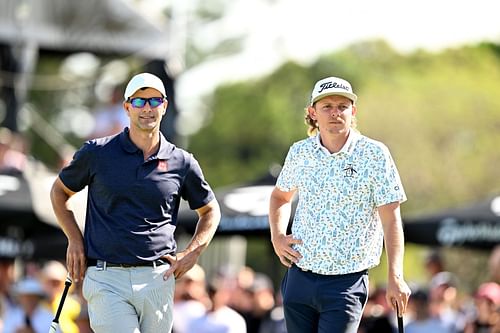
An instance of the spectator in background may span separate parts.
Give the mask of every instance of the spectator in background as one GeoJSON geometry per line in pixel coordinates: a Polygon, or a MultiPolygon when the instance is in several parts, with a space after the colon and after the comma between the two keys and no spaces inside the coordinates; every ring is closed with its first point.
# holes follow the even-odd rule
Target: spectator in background
{"type": "MultiPolygon", "coordinates": [[[[491,333],[500,333],[500,320],[497,320],[493,327],[492,326],[491,333]]],[[[500,310],[497,310],[497,315],[500,315],[500,310]]]]}
{"type": "Polygon", "coordinates": [[[10,291],[15,279],[15,259],[9,256],[2,256],[0,259],[0,332],[3,332],[2,328],[3,322],[4,317],[5,319],[5,313],[9,312],[13,308],[17,306],[12,296],[10,291]]]}
{"type": "Polygon", "coordinates": [[[271,312],[275,305],[274,294],[274,290],[271,279],[266,275],[262,273],[255,273],[253,282],[247,290],[250,300],[250,310],[243,314],[242,314],[245,319],[247,326],[247,333],[259,333],[262,322],[269,319],[271,312]]]}
{"type": "Polygon", "coordinates": [[[53,320],[53,314],[42,306],[41,302],[46,295],[39,281],[32,277],[21,279],[14,287],[14,293],[21,307],[13,308],[5,314],[3,333],[47,333],[53,320]]]}
{"type": "Polygon", "coordinates": [[[129,119],[123,107],[123,87],[117,86],[112,89],[109,99],[106,104],[99,107],[95,110],[94,117],[94,129],[89,138],[103,137],[119,133],[126,127],[129,125],[129,119]]]}
{"type": "Polygon", "coordinates": [[[488,265],[489,263],[489,272],[491,277],[491,281],[495,282],[500,285],[500,245],[497,245],[492,251],[490,255],[488,265]]]}
{"type": "Polygon", "coordinates": [[[443,258],[439,251],[440,250],[432,250],[427,256],[425,260],[425,270],[426,270],[428,274],[430,279],[431,279],[437,274],[441,272],[445,271],[445,267],[443,258]]]}
{"type": "Polygon", "coordinates": [[[231,295],[233,289],[230,283],[228,285],[224,277],[215,277],[209,284],[207,288],[211,303],[211,307],[205,314],[205,315],[191,322],[188,326],[187,332],[192,333],[243,333],[247,331],[245,320],[238,312],[228,306],[231,295]]]}
{"type": "Polygon", "coordinates": [[[0,70],[1,76],[0,83],[0,111],[2,115],[0,119],[0,124],[14,131],[18,131],[18,113],[20,106],[17,96],[15,86],[16,76],[21,74],[22,68],[21,61],[15,54],[14,49],[17,48],[16,43],[10,43],[0,42],[0,70]]]}
{"type": "Polygon", "coordinates": [[[25,153],[26,149],[25,144],[25,140],[18,134],[12,133],[8,128],[2,127],[0,129],[0,171],[6,171],[4,170],[15,171],[22,171],[25,169],[27,161],[27,157],[25,153]]]}
{"type": "Polygon", "coordinates": [[[388,305],[385,296],[386,292],[384,287],[376,287],[369,295],[369,297],[363,313],[358,333],[394,333],[394,327],[390,319],[391,308],[388,305]]]}
{"type": "Polygon", "coordinates": [[[232,279],[233,281],[234,290],[232,291],[230,300],[228,305],[244,316],[252,311],[253,303],[252,297],[250,289],[254,282],[255,276],[255,271],[250,267],[244,266],[235,274],[226,271],[223,275],[228,279],[232,279]]]}
{"type": "Polygon", "coordinates": [[[466,323],[464,333],[494,333],[500,325],[500,284],[493,282],[488,282],[480,285],[475,294],[475,316],[466,323]]]}
{"type": "Polygon", "coordinates": [[[281,291],[280,293],[279,289],[275,296],[275,306],[271,310],[268,317],[263,319],[260,326],[259,333],[287,333],[286,325],[284,317],[284,312],[281,291]]]}
{"type": "Polygon", "coordinates": [[[430,296],[430,311],[431,315],[440,319],[446,326],[450,328],[450,332],[461,332],[465,325],[466,317],[458,303],[458,286],[459,282],[457,277],[450,272],[444,271],[436,274],[430,281],[430,296]]]}
{"type": "MultiPolygon", "coordinates": [[[[64,265],[57,261],[53,260],[44,264],[41,271],[40,278],[45,292],[47,296],[47,308],[55,315],[63,292],[65,287],[65,281],[68,273],[64,265]]],[[[79,302],[70,294],[68,294],[64,304],[64,311],[61,312],[59,321],[61,330],[65,333],[79,333],[78,327],[75,321],[79,316],[81,307],[79,302]]]]}
{"type": "Polygon", "coordinates": [[[234,288],[231,294],[229,305],[245,318],[248,333],[257,333],[261,332],[268,333],[279,332],[284,325],[283,309],[281,305],[276,309],[276,305],[273,285],[271,279],[265,274],[259,272],[255,272],[251,267],[245,266],[240,269],[233,280],[234,274],[226,273],[226,280],[229,279],[235,282],[234,288]]]}
{"type": "Polygon", "coordinates": [[[429,295],[427,290],[423,289],[418,289],[412,293],[409,303],[409,310],[412,314],[413,320],[406,324],[405,329],[406,333],[451,333],[455,332],[445,325],[438,317],[432,316],[429,310],[429,295]]]}
{"type": "Polygon", "coordinates": [[[75,322],[78,328],[78,332],[81,333],[93,333],[93,332],[90,326],[90,322],[88,312],[87,303],[85,302],[86,303],[81,303],[81,309],[79,314],[75,320],[75,322]]]}
{"type": "Polygon", "coordinates": [[[173,333],[191,333],[186,329],[192,321],[203,316],[211,305],[206,289],[206,285],[205,272],[201,266],[196,263],[188,272],[179,279],[176,280],[176,286],[174,296],[174,303],[173,312],[174,316],[173,329],[173,333]]]}

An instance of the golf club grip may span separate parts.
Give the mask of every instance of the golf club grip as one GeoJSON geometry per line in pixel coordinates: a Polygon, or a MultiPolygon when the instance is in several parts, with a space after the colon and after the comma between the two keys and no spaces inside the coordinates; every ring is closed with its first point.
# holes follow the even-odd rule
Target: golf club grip
{"type": "Polygon", "coordinates": [[[396,311],[398,326],[398,333],[404,333],[404,326],[403,319],[402,315],[401,318],[399,315],[399,311],[397,301],[396,303],[396,311]]]}
{"type": "Polygon", "coordinates": [[[58,325],[58,323],[53,321],[51,324],[49,331],[49,333],[56,333],[58,328],[59,323],[58,325]]]}
{"type": "Polygon", "coordinates": [[[61,313],[67,294],[72,283],[71,279],[68,276],[65,282],[65,287],[62,294],[58,307],[53,323],[58,323],[59,317],[61,313]]]}

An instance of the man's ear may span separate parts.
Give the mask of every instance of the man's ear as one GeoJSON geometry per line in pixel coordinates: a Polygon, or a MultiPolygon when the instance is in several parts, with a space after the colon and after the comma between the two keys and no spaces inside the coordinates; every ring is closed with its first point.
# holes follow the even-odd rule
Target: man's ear
{"type": "Polygon", "coordinates": [[[168,100],[166,100],[164,101],[165,105],[162,115],[165,115],[167,111],[168,105],[168,100]]]}
{"type": "Polygon", "coordinates": [[[314,120],[318,120],[316,118],[316,109],[312,106],[308,106],[307,110],[310,118],[314,120]]]}
{"type": "Polygon", "coordinates": [[[353,105],[352,108],[352,116],[355,116],[357,112],[357,109],[355,105],[353,105]]]}
{"type": "Polygon", "coordinates": [[[123,104],[123,108],[127,115],[129,115],[129,103],[126,102],[128,101],[124,101],[123,104]]]}

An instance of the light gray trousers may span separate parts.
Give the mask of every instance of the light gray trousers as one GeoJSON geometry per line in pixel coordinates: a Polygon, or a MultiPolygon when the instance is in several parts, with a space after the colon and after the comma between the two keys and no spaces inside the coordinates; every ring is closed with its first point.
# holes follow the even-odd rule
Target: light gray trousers
{"type": "Polygon", "coordinates": [[[103,270],[99,270],[94,266],[88,267],[83,283],[82,292],[88,303],[88,309],[91,327],[95,333],[107,333],[111,332],[128,333],[148,333],[171,332],[173,321],[173,300],[175,285],[175,280],[172,275],[166,282],[162,277],[170,266],[165,265],[154,267],[108,267],[103,270]]]}

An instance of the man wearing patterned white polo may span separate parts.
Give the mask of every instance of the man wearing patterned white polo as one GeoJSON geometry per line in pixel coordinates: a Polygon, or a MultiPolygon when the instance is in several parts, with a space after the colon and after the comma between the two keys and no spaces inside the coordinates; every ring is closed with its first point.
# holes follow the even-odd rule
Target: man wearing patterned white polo
{"type": "Polygon", "coordinates": [[[407,199],[396,167],[388,149],[384,144],[362,135],[355,129],[356,97],[349,82],[335,76],[317,81],[312,92],[310,104],[306,110],[306,122],[309,126],[308,133],[310,137],[295,143],[291,146],[271,197],[269,216],[272,244],[280,262],[288,268],[281,285],[288,333],[322,332],[353,333],[357,331],[368,294],[368,270],[379,264],[384,241],[388,260],[387,300],[400,315],[404,314],[411,291],[403,278],[404,239],[399,205],[407,199]],[[297,193],[298,203],[290,235],[286,233],[290,217],[292,200],[297,193]]]}

